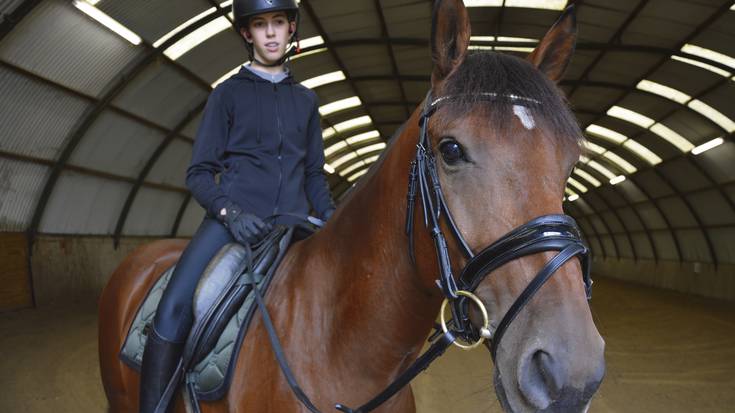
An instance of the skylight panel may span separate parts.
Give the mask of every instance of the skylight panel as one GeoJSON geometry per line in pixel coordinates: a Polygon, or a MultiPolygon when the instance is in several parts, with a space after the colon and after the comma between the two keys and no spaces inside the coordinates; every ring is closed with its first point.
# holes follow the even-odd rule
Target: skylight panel
{"type": "Polygon", "coordinates": [[[721,63],[735,69],[735,57],[730,56],[713,50],[690,44],[685,44],[681,49],[682,52],[694,55],[713,61],[721,63]]]}
{"type": "Polygon", "coordinates": [[[134,45],[138,45],[141,44],[142,40],[138,35],[106,14],[93,6],[98,2],[89,3],[84,1],[76,0],[73,3],[75,7],[96,21],[134,45]]]}
{"type": "Polygon", "coordinates": [[[355,96],[337,101],[319,107],[319,111],[322,116],[326,116],[343,110],[355,107],[361,105],[361,101],[359,97],[355,96]]]}
{"type": "Polygon", "coordinates": [[[591,151],[600,154],[604,153],[607,149],[601,146],[596,144],[589,141],[584,141],[584,146],[591,151]]]}
{"type": "Polygon", "coordinates": [[[532,47],[520,47],[502,46],[498,46],[493,50],[500,51],[504,51],[525,52],[523,53],[528,52],[528,53],[533,52],[534,48],[532,47]]]}
{"type": "Polygon", "coordinates": [[[636,87],[641,90],[656,94],[670,100],[683,104],[687,103],[692,97],[676,89],[657,83],[647,80],[642,80],[636,87]]]}
{"type": "Polygon", "coordinates": [[[344,177],[350,175],[353,171],[366,165],[363,161],[359,161],[338,172],[340,175],[344,177]]]}
{"type": "Polygon", "coordinates": [[[305,87],[312,89],[328,84],[337,82],[347,79],[342,71],[336,71],[334,72],[328,73],[305,80],[301,84],[305,87]]]}
{"type": "Polygon", "coordinates": [[[626,178],[624,175],[620,175],[611,179],[610,182],[611,185],[615,185],[622,182],[626,180],[626,178]]]}
{"type": "Polygon", "coordinates": [[[729,118],[720,112],[703,102],[696,99],[691,101],[688,105],[690,108],[698,112],[704,116],[711,120],[725,130],[730,133],[735,132],[735,123],[729,118]]]}
{"type": "Polygon", "coordinates": [[[586,131],[591,134],[600,138],[605,139],[614,143],[620,144],[629,138],[622,134],[601,126],[592,124],[587,127],[586,131]]]}
{"type": "Polygon", "coordinates": [[[688,152],[695,146],[685,138],[661,123],[657,123],[650,128],[650,130],[670,143],[678,148],[681,152],[688,152]]]}
{"type": "Polygon", "coordinates": [[[606,151],[603,155],[617,166],[623,170],[628,173],[633,173],[637,171],[635,167],[624,159],[611,151],[606,151]]]}
{"type": "Polygon", "coordinates": [[[212,14],[216,12],[216,8],[213,7],[193,17],[177,27],[172,30],[157,40],[153,43],[153,47],[157,48],[174,36],[191,25],[212,14]]]}
{"type": "Polygon", "coordinates": [[[650,150],[641,144],[636,141],[632,139],[628,139],[622,146],[629,150],[652,165],[657,165],[655,164],[661,163],[662,159],[650,150]]]}
{"type": "Polygon", "coordinates": [[[505,6],[508,7],[534,8],[538,9],[559,10],[563,10],[566,6],[568,0],[505,0],[505,6]]]}
{"type": "Polygon", "coordinates": [[[593,176],[587,172],[581,169],[575,167],[574,172],[574,173],[582,178],[586,181],[591,184],[595,187],[600,187],[602,183],[593,176]]]}
{"type": "Polygon", "coordinates": [[[357,149],[358,156],[359,155],[365,155],[365,154],[379,150],[383,150],[386,146],[385,142],[381,142],[361,148],[357,149]]]}
{"type": "Polygon", "coordinates": [[[164,54],[173,60],[176,60],[203,42],[225,30],[232,27],[232,26],[229,20],[223,16],[221,16],[209,22],[193,31],[182,38],[164,51],[164,54]]]}
{"type": "Polygon", "coordinates": [[[569,184],[570,184],[582,193],[585,193],[589,190],[585,186],[575,179],[571,177],[567,179],[569,184]]]}
{"type": "Polygon", "coordinates": [[[616,175],[614,174],[608,169],[599,163],[593,160],[590,160],[587,164],[587,165],[596,170],[607,178],[612,179],[616,177],[616,175]]]}
{"type": "Polygon", "coordinates": [[[308,38],[304,39],[301,39],[299,44],[302,49],[304,49],[317,46],[324,44],[324,39],[320,36],[315,36],[313,37],[308,38]]]}
{"type": "Polygon", "coordinates": [[[724,77],[730,77],[730,72],[727,71],[706,63],[699,61],[674,55],[670,58],[677,61],[699,67],[724,77]]]}
{"type": "Polygon", "coordinates": [[[607,111],[607,115],[613,117],[632,123],[641,127],[642,128],[647,129],[652,126],[655,122],[654,120],[646,116],[632,110],[618,106],[613,106],[607,111]]]}
{"type": "Polygon", "coordinates": [[[335,173],[335,169],[328,163],[325,163],[324,166],[324,170],[330,174],[334,174],[335,173]]]}
{"type": "MultiPolygon", "coordinates": [[[[563,10],[567,4],[567,0],[505,0],[505,7],[532,8],[554,10],[563,10]]],[[[464,0],[465,7],[499,7],[503,5],[503,0],[464,0]]]]}
{"type": "Polygon", "coordinates": [[[505,36],[499,36],[498,38],[497,36],[497,41],[502,42],[538,42],[538,39],[528,38],[511,37],[505,36]]]}
{"type": "Polygon", "coordinates": [[[328,157],[342,149],[346,148],[348,144],[344,141],[339,141],[325,149],[325,156],[328,157]]]}
{"type": "Polygon", "coordinates": [[[348,177],[347,179],[349,182],[353,182],[355,181],[366,173],[367,173],[368,169],[366,168],[348,177]]]}
{"type": "Polygon", "coordinates": [[[714,139],[696,147],[696,148],[692,149],[692,154],[697,155],[721,145],[724,143],[724,139],[721,137],[717,137],[719,138],[714,139]]]}
{"type": "Polygon", "coordinates": [[[337,133],[335,129],[333,127],[329,127],[329,128],[322,130],[322,133],[323,139],[326,139],[336,134],[337,133]]]}
{"type": "Polygon", "coordinates": [[[367,125],[372,123],[371,118],[367,115],[348,120],[335,125],[334,128],[337,132],[341,133],[361,126],[367,125]]]}
{"type": "Polygon", "coordinates": [[[495,41],[496,37],[494,36],[471,36],[470,39],[471,42],[477,41],[484,42],[491,42],[495,41]]]}
{"type": "Polygon", "coordinates": [[[358,157],[358,155],[354,152],[349,152],[336,160],[330,163],[335,169],[337,169],[343,164],[358,157]]]}
{"type": "Polygon", "coordinates": [[[371,164],[378,160],[378,159],[380,155],[375,155],[364,159],[363,161],[367,164],[371,164]]]}
{"type": "Polygon", "coordinates": [[[380,138],[380,133],[376,130],[371,131],[360,134],[345,139],[351,146],[358,143],[367,141],[373,139],[380,138]]]}

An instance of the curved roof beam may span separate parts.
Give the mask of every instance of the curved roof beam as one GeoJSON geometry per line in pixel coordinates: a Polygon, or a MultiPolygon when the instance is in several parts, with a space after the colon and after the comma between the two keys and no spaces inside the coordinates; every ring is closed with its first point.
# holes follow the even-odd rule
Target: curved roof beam
{"type": "MultiPolygon", "coordinates": [[[[638,220],[643,228],[652,250],[655,262],[658,262],[658,251],[652,237],[650,229],[637,210],[633,206],[623,191],[618,189],[616,185],[611,185],[610,187],[615,194],[621,198],[627,207],[631,210],[638,220]]],[[[591,174],[582,168],[582,164],[580,166],[574,169],[573,173],[582,178],[596,188],[603,184],[591,174]]],[[[633,245],[630,235],[630,231],[627,230],[627,226],[623,223],[623,225],[627,232],[629,237],[629,242],[633,245]]],[[[615,212],[615,214],[622,223],[623,219],[615,212]]],[[[669,230],[672,234],[673,238],[675,235],[669,226],[669,230]]],[[[634,258],[638,258],[634,248],[634,258]]],[[[606,203],[607,207],[612,210],[611,206],[606,203]]],[[[654,204],[654,208],[658,209],[657,205],[654,204]]],[[[631,182],[635,187],[635,184],[632,180],[631,182]]],[[[600,195],[599,198],[605,198],[600,195]]],[[[648,200],[653,204],[652,200],[648,200]]],[[[674,241],[678,243],[677,239],[674,241]]]]}
{"type": "MultiPolygon", "coordinates": [[[[616,258],[620,259],[620,249],[617,241],[607,221],[603,219],[601,213],[591,203],[587,202],[587,206],[594,211],[594,215],[598,216],[612,242],[616,258]]],[[[580,195],[567,187],[565,190],[567,196],[565,204],[570,204],[580,200],[580,195]]],[[[595,233],[602,250],[603,258],[607,258],[609,256],[604,246],[601,236],[594,227],[594,223],[591,222],[590,225],[595,233]]]]}
{"type": "MultiPolygon", "coordinates": [[[[175,128],[168,134],[151,155],[143,168],[139,173],[135,183],[129,192],[118,219],[113,237],[113,246],[117,248],[124,227],[131,208],[141,185],[158,160],[170,143],[198,114],[204,107],[207,101],[205,101],[185,115],[183,119],[179,121],[175,128]]],[[[175,223],[174,227],[178,227],[178,223],[175,223]]]]}

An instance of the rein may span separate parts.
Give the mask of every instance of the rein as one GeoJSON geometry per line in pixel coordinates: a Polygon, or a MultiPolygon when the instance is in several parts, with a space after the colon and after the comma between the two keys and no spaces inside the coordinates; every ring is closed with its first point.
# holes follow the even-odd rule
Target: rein
{"type": "MultiPolygon", "coordinates": [[[[415,159],[410,164],[405,231],[408,237],[410,259],[415,263],[413,229],[417,192],[422,204],[424,224],[430,232],[434,241],[439,267],[438,285],[445,297],[441,310],[441,327],[430,337],[431,347],[378,395],[360,407],[353,409],[338,403],[334,408],[345,413],[367,413],[380,406],[398,392],[453,344],[465,349],[475,348],[485,340],[490,340],[491,357],[495,360],[500,340],[509,325],[535,294],[563,264],[575,257],[580,258],[587,299],[591,299],[591,287],[589,249],[585,244],[576,223],[572,217],[560,214],[540,216],[512,230],[477,254],[473,253],[453,220],[441,188],[435,161],[428,134],[428,121],[442,103],[456,99],[462,96],[442,96],[433,101],[429,91],[419,123],[420,133],[415,159]],[[484,304],[473,292],[490,272],[515,259],[544,251],[558,251],[557,255],[543,267],[511,306],[493,334],[490,330],[489,319],[484,304]],[[442,216],[468,261],[457,280],[453,274],[446,238],[440,226],[442,216]],[[478,329],[471,324],[469,314],[469,303],[478,307],[483,317],[483,325],[478,329]],[[453,318],[447,322],[444,314],[447,304],[451,304],[453,318]]],[[[311,413],[320,413],[301,388],[289,366],[265,303],[257,285],[253,284],[253,292],[272,346],[280,367],[295,395],[311,413]]],[[[520,96],[491,93],[471,95],[479,100],[509,99],[524,104],[540,104],[537,100],[520,96]]]]}

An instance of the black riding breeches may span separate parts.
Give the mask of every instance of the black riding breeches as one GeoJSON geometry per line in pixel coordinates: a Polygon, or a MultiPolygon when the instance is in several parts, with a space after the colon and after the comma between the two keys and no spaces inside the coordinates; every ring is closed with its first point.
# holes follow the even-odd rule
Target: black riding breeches
{"type": "Polygon", "coordinates": [[[216,219],[206,216],[182,254],[175,268],[168,285],[163,294],[156,313],[154,321],[155,328],[159,335],[165,339],[174,342],[183,342],[187,337],[193,321],[193,298],[195,290],[203,272],[214,255],[226,244],[234,241],[227,228],[216,219]]]}

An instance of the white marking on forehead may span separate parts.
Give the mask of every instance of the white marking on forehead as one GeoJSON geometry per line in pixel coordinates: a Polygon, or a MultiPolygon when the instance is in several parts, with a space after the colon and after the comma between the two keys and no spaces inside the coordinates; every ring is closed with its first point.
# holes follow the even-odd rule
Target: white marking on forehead
{"type": "Polygon", "coordinates": [[[531,130],[535,128],[535,122],[531,114],[528,109],[524,106],[518,105],[514,105],[513,110],[514,114],[518,117],[523,125],[526,129],[531,130]]]}

